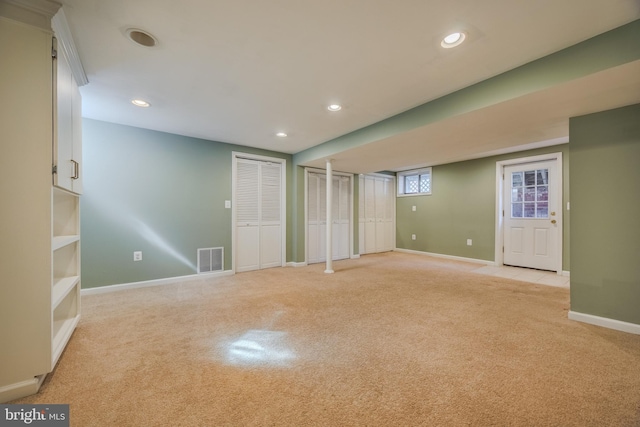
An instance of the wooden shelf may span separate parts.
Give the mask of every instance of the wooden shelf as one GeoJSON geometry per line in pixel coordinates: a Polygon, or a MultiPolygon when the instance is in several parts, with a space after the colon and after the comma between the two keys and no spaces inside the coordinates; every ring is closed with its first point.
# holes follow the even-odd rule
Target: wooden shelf
{"type": "Polygon", "coordinates": [[[66,277],[59,280],[53,285],[52,298],[52,309],[55,310],[62,301],[75,287],[79,282],[81,276],[72,276],[70,277],[66,277]]]}
{"type": "Polygon", "coordinates": [[[52,347],[52,362],[51,366],[54,367],[63,351],[80,319],[80,314],[75,315],[77,316],[54,321],[53,328],[55,335],[53,336],[52,347]]]}
{"type": "Polygon", "coordinates": [[[65,235],[63,236],[57,236],[53,237],[52,242],[52,248],[54,251],[70,244],[76,242],[80,240],[80,236],[78,235],[65,235]]]}

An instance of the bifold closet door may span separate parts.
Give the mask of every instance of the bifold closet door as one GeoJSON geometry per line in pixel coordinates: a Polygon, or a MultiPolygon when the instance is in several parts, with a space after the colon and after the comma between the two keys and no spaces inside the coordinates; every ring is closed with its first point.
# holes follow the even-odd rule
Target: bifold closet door
{"type": "Polygon", "coordinates": [[[237,159],[236,180],[236,271],[240,272],[271,267],[282,266],[282,259],[281,178],[282,168],[281,164],[244,159],[237,159]]]}
{"type": "MultiPolygon", "coordinates": [[[[308,173],[307,203],[307,263],[326,262],[326,175],[315,173],[308,173]]],[[[350,222],[351,185],[349,177],[343,176],[334,176],[332,182],[332,222],[333,260],[344,259],[350,256],[349,250],[350,222]]]]}
{"type": "Polygon", "coordinates": [[[350,181],[348,177],[342,176],[334,176],[333,180],[332,203],[332,214],[333,226],[332,230],[333,252],[333,260],[349,258],[350,217],[350,181]]]}
{"type": "Polygon", "coordinates": [[[313,173],[308,174],[308,230],[307,234],[308,242],[308,250],[307,255],[308,259],[308,263],[318,263],[326,260],[326,176],[313,173]]]}

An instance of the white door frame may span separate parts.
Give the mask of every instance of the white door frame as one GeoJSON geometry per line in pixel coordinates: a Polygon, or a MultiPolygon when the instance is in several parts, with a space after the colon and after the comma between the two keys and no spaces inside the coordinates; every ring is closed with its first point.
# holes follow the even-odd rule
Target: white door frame
{"type": "MultiPolygon", "coordinates": [[[[308,180],[309,173],[314,173],[326,175],[327,171],[323,169],[307,167],[305,167],[304,172],[304,229],[305,243],[304,247],[305,251],[305,258],[304,265],[308,264],[308,244],[309,240],[308,231],[308,180]]],[[[349,250],[350,258],[355,258],[354,251],[354,221],[353,217],[354,209],[354,200],[353,196],[354,190],[354,181],[353,174],[333,171],[331,176],[344,176],[349,178],[349,184],[350,188],[349,201],[350,208],[349,217],[349,250]]]]}
{"type": "Polygon", "coordinates": [[[558,213],[557,218],[559,234],[557,241],[557,263],[555,271],[560,275],[564,274],[562,270],[563,260],[563,239],[564,235],[563,218],[563,183],[562,152],[505,160],[496,162],[496,195],[495,246],[495,265],[502,266],[504,263],[503,243],[504,239],[504,211],[505,207],[503,178],[504,174],[504,168],[511,165],[524,164],[543,161],[555,161],[558,173],[557,182],[558,190],[557,199],[558,213]]]}
{"type": "Polygon", "coordinates": [[[246,153],[233,151],[232,154],[232,239],[231,243],[232,261],[232,273],[236,274],[236,254],[235,250],[237,241],[236,230],[237,215],[236,202],[237,158],[276,163],[282,164],[281,175],[281,203],[280,210],[281,232],[281,266],[286,266],[286,230],[287,226],[286,219],[286,159],[265,156],[246,153]]]}

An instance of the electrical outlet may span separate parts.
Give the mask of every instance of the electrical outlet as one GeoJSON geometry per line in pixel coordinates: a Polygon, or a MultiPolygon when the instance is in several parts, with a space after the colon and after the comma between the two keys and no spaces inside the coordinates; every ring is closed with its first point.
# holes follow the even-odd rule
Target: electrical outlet
{"type": "Polygon", "coordinates": [[[467,246],[472,246],[472,239],[467,239],[467,246]]]}
{"type": "Polygon", "coordinates": [[[133,254],[133,260],[136,261],[141,261],[142,259],[142,251],[135,251],[133,254]]]}
{"type": "Polygon", "coordinates": [[[412,206],[412,211],[416,212],[415,211],[417,210],[417,207],[416,206],[412,206]]]}
{"type": "Polygon", "coordinates": [[[416,240],[416,235],[414,234],[411,235],[412,240],[416,240]]]}
{"type": "Polygon", "coordinates": [[[231,201],[229,200],[225,200],[225,207],[226,209],[230,209],[231,207],[231,201]]]}

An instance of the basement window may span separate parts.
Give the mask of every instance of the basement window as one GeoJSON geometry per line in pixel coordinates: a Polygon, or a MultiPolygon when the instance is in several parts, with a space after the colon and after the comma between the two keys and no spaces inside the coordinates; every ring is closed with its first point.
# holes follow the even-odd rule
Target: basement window
{"type": "Polygon", "coordinates": [[[398,196],[432,195],[432,167],[427,168],[400,172],[397,174],[398,190],[398,196]]]}

